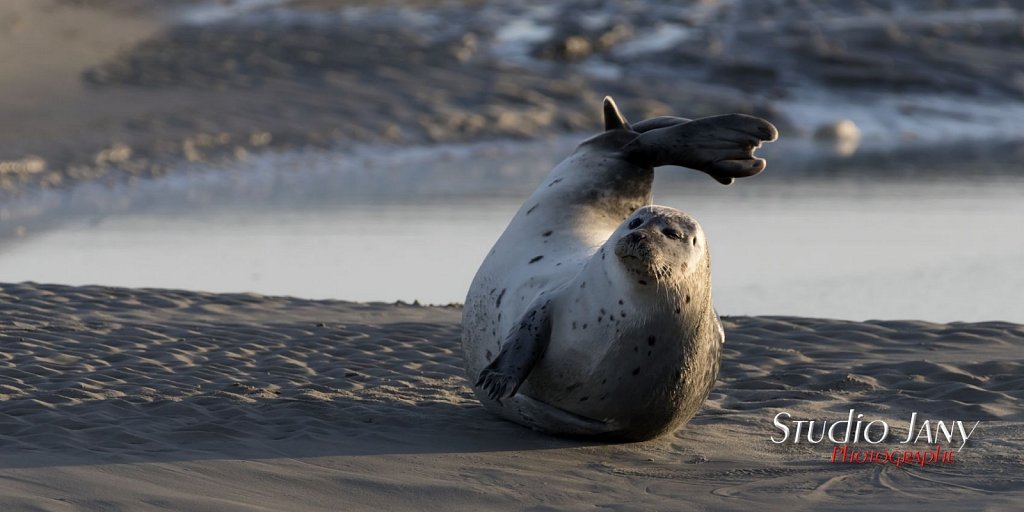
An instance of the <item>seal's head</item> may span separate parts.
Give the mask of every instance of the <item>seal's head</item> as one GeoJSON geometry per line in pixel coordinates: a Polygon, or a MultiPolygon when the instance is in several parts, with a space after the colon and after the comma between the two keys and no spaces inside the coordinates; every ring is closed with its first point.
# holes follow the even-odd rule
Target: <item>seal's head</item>
{"type": "Polygon", "coordinates": [[[670,285],[699,278],[707,274],[708,260],[705,236],[699,224],[690,216],[672,208],[651,205],[638,208],[621,224],[609,240],[621,269],[639,285],[658,284],[670,285]]]}

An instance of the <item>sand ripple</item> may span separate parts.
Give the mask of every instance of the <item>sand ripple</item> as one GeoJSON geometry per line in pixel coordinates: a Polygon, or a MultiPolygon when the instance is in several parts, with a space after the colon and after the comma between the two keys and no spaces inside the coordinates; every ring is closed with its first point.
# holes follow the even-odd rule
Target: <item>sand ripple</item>
{"type": "MultiPolygon", "coordinates": [[[[604,445],[549,438],[490,416],[474,400],[462,373],[458,342],[460,309],[138,289],[0,284],[0,474],[4,509],[34,508],[53,471],[65,474],[63,493],[83,492],[86,480],[94,493],[122,488],[121,479],[150,478],[164,486],[163,471],[196,471],[204,477],[187,485],[206,485],[214,495],[229,487],[246,496],[231,504],[260,502],[267,486],[283,493],[305,488],[305,509],[330,509],[334,498],[360,496],[364,507],[383,502],[395,508],[419,509],[416,493],[453,500],[466,507],[503,508],[541,494],[548,505],[567,510],[588,503],[670,509],[684,500],[704,507],[728,503],[835,504],[850,495],[897,490],[904,501],[984,502],[999,508],[1024,490],[1020,469],[1024,439],[1024,326],[1001,322],[937,324],[913,321],[852,322],[788,317],[725,318],[727,337],[721,377],[702,413],[686,429],[659,441],[629,445],[604,445]],[[827,464],[831,446],[770,444],[773,414],[784,410],[801,419],[841,419],[851,407],[902,428],[912,411],[937,420],[983,421],[954,466],[921,468],[849,467],[827,464]]],[[[190,491],[172,486],[135,489],[108,503],[132,509],[133,498],[189,508],[190,491]]]]}

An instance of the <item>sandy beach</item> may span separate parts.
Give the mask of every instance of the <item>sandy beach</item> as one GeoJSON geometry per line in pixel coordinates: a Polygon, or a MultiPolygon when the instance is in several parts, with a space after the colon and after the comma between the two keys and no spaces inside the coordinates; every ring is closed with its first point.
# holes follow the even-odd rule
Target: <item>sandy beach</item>
{"type": "Polygon", "coordinates": [[[25,284],[0,284],[0,508],[7,510],[542,510],[704,510],[766,506],[792,509],[887,510],[902,506],[948,510],[1015,510],[1024,496],[1023,462],[1024,326],[1002,322],[936,324],[914,321],[853,322],[791,317],[726,317],[727,340],[720,379],[700,414],[684,430],[655,441],[631,444],[602,444],[547,437],[489,415],[474,399],[463,376],[458,340],[460,308],[302,300],[246,294],[212,294],[166,290],[25,284]],[[773,416],[785,410],[800,419],[842,419],[850,409],[893,425],[893,449],[904,436],[912,411],[934,420],[980,422],[951,465],[832,464],[832,444],[774,444],[773,416]]]}
{"type": "Polygon", "coordinates": [[[1024,10],[1005,0],[923,0],[915,2],[624,1],[325,0],[7,0],[0,7],[0,367],[0,511],[671,510],[1020,510],[1024,501],[1024,329],[1019,227],[1024,201],[1024,10]],[[733,112],[762,116],[779,128],[780,140],[758,152],[770,162],[767,172],[728,188],[678,168],[658,171],[653,200],[695,215],[713,247],[715,301],[726,335],[719,378],[699,413],[685,428],[650,442],[613,444],[543,435],[489,414],[475,397],[466,378],[460,345],[462,302],[474,271],[530,191],[582,140],[600,130],[602,97],[612,94],[631,121],[669,114],[693,118],[733,112]]]}

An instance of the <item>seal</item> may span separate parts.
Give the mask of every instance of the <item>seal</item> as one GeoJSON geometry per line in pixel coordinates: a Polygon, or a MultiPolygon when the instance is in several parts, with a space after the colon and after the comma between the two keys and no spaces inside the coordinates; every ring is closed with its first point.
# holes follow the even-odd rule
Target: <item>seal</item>
{"type": "Polygon", "coordinates": [[[712,303],[708,245],[702,228],[691,216],[669,207],[650,205],[654,167],[673,164],[703,171],[722,184],[762,172],[766,162],[752,154],[763,142],[777,139],[777,129],[765,120],[737,113],[694,120],[659,116],[630,126],[611,98],[604,98],[605,131],[581,143],[572,155],[555,167],[517,213],[481,265],[468,291],[463,314],[462,344],[465,369],[478,399],[490,410],[510,420],[550,434],[628,440],[647,440],[679,428],[695,415],[716,381],[724,332],[712,303]]]}

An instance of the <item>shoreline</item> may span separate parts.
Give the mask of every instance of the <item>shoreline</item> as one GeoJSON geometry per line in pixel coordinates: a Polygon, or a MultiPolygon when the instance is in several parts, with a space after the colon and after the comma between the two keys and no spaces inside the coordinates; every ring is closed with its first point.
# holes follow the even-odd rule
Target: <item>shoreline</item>
{"type": "MultiPolygon", "coordinates": [[[[36,233],[81,215],[113,215],[152,202],[155,191],[166,189],[180,195],[182,188],[196,193],[195,206],[209,207],[215,203],[233,205],[247,199],[284,201],[290,195],[297,204],[308,200],[300,193],[269,189],[272,180],[285,179],[293,184],[304,176],[293,168],[302,161],[314,162],[313,169],[305,169],[308,182],[322,182],[330,171],[356,177],[357,184],[346,189],[346,197],[363,197],[363,201],[400,199],[414,192],[392,184],[405,171],[399,162],[404,158],[421,166],[431,154],[436,161],[430,167],[476,158],[494,165],[498,174],[485,167],[472,174],[460,169],[460,182],[433,169],[440,183],[454,187],[441,195],[436,188],[427,194],[433,200],[487,194],[508,195],[507,186],[523,194],[532,188],[522,186],[525,180],[541,179],[548,169],[570,153],[578,143],[596,131],[550,135],[533,139],[496,139],[404,146],[384,142],[319,148],[267,146],[239,160],[225,154],[210,160],[191,162],[183,158],[167,158],[158,175],[146,176],[127,174],[100,176],[67,186],[18,189],[12,192],[0,190],[0,241],[36,233]],[[386,168],[390,173],[379,184],[368,181],[368,172],[386,168]],[[531,151],[531,158],[521,158],[521,151],[531,151]],[[366,165],[361,172],[356,166],[360,161],[366,165]]],[[[1021,152],[1021,145],[1013,140],[971,141],[958,144],[921,144],[886,150],[869,148],[853,156],[840,157],[810,140],[798,139],[773,143],[758,153],[772,162],[768,171],[777,183],[816,181],[824,184],[899,183],[925,179],[940,183],[1001,180],[1014,184],[1022,179],[1015,166],[992,159],[993,153],[1014,156],[1021,152]]],[[[659,175],[666,184],[691,178],[662,171],[659,175]]]]}

